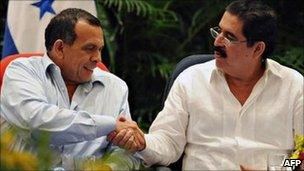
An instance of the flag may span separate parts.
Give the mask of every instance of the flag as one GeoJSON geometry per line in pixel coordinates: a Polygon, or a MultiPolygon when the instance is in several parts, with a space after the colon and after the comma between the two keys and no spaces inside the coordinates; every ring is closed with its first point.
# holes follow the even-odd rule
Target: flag
{"type": "Polygon", "coordinates": [[[63,10],[67,8],[78,8],[83,9],[87,11],[95,16],[97,16],[96,8],[94,0],[26,0],[22,1],[10,0],[8,4],[7,22],[5,27],[4,40],[2,54],[2,58],[12,54],[31,52],[45,52],[44,40],[44,32],[47,25],[51,19],[57,14],[63,10]]]}

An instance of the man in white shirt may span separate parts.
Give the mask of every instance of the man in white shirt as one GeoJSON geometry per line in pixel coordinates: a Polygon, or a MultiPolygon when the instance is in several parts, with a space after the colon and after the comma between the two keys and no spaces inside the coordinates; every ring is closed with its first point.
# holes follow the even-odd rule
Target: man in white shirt
{"type": "MultiPolygon", "coordinates": [[[[226,9],[218,26],[210,29],[211,34],[215,39],[214,43],[215,49],[215,60],[190,67],[181,73],[176,79],[166,100],[164,108],[157,116],[150,128],[149,133],[145,135],[146,145],[139,149],[145,149],[138,153],[147,165],[157,164],[166,165],[176,161],[184,151],[183,170],[237,170],[241,168],[254,169],[267,169],[267,156],[276,153],[288,154],[294,147],[294,134],[303,134],[303,76],[295,70],[286,67],[268,58],[274,50],[277,29],[275,14],[270,8],[256,1],[250,0],[239,0],[231,3],[226,9]]],[[[110,134],[109,139],[118,144],[115,138],[122,135],[118,133],[116,137],[110,134]]]]}

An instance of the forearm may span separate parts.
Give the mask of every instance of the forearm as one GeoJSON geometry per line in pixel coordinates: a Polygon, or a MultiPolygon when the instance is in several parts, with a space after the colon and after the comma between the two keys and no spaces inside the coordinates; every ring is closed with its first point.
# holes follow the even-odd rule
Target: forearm
{"type": "Polygon", "coordinates": [[[140,158],[144,161],[145,165],[150,166],[154,164],[164,165],[166,166],[178,160],[178,159],[181,155],[183,151],[183,147],[182,147],[173,140],[160,134],[146,134],[145,136],[146,144],[146,148],[142,151],[137,153],[140,158]]]}
{"type": "Polygon", "coordinates": [[[61,145],[65,144],[91,140],[102,136],[106,135],[115,129],[115,120],[113,117],[98,115],[93,115],[88,113],[84,111],[77,111],[65,109],[61,109],[54,105],[47,104],[43,102],[39,101],[32,101],[26,100],[18,102],[18,98],[14,99],[9,97],[5,98],[1,98],[1,114],[9,123],[22,129],[27,130],[32,133],[34,137],[40,134],[40,131],[47,132],[50,134],[51,142],[55,145],[61,145]]]}
{"type": "Polygon", "coordinates": [[[176,161],[181,155],[183,153],[186,142],[186,131],[188,123],[188,118],[189,118],[186,107],[186,104],[183,97],[185,97],[185,93],[182,86],[176,81],[173,85],[166,101],[163,109],[158,115],[152,124],[150,128],[149,133],[145,135],[146,145],[147,143],[146,149],[139,153],[142,156],[145,163],[149,165],[154,164],[168,165],[171,163],[176,161]]]}

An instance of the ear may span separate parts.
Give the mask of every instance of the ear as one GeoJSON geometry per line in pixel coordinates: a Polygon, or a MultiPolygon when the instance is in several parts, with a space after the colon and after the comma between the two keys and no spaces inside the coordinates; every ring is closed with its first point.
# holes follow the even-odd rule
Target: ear
{"type": "Polygon", "coordinates": [[[260,41],[256,43],[254,51],[254,56],[257,57],[261,57],[263,53],[265,50],[266,45],[265,44],[263,41],[260,41]]]}
{"type": "Polygon", "coordinates": [[[64,57],[63,51],[64,47],[64,44],[62,40],[61,39],[57,39],[59,40],[56,40],[53,46],[53,50],[56,55],[59,59],[63,59],[64,57]]]}

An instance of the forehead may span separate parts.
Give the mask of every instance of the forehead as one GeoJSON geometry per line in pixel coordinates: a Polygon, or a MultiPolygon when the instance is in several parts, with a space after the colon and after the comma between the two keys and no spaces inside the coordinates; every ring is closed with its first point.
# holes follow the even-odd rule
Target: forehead
{"type": "Polygon", "coordinates": [[[231,32],[232,33],[236,35],[242,36],[243,34],[242,30],[243,28],[243,21],[240,20],[237,16],[230,13],[226,11],[223,15],[221,20],[219,24],[219,25],[223,31],[231,32]]]}
{"type": "Polygon", "coordinates": [[[101,28],[97,26],[91,25],[84,21],[81,20],[77,22],[75,26],[75,32],[77,36],[75,43],[78,42],[83,43],[81,44],[92,43],[96,43],[101,45],[102,46],[104,45],[103,36],[103,32],[101,28]]]}

